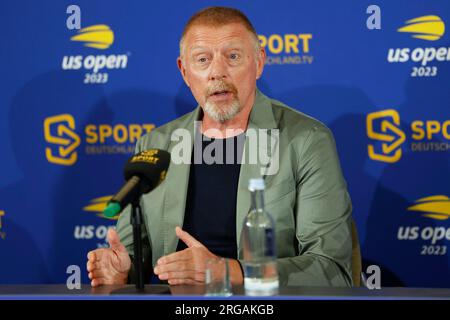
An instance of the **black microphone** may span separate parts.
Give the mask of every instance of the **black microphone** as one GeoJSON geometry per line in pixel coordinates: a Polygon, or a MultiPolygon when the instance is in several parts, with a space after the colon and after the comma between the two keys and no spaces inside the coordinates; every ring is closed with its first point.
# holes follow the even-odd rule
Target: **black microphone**
{"type": "Polygon", "coordinates": [[[166,151],[158,149],[152,149],[143,151],[131,157],[127,162],[124,169],[124,175],[126,182],[123,186],[111,199],[103,212],[105,216],[110,218],[115,216],[121,212],[127,205],[139,199],[141,195],[149,192],[158,186],[165,178],[170,162],[170,153],[166,151]]]}

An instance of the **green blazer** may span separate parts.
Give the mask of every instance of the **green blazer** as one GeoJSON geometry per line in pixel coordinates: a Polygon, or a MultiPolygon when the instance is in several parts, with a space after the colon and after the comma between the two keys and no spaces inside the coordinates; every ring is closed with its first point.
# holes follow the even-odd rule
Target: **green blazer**
{"type": "MultiPolygon", "coordinates": [[[[245,141],[243,162],[240,171],[236,208],[236,218],[238,257],[242,263],[243,253],[240,239],[244,216],[248,213],[250,206],[250,194],[248,190],[249,178],[264,177],[266,186],[265,197],[266,208],[272,215],[276,224],[276,249],[280,285],[352,286],[351,269],[351,213],[352,207],[340,166],[332,133],[324,124],[289,107],[278,101],[270,99],[257,90],[255,102],[251,112],[248,127],[254,129],[278,129],[278,134],[269,135],[270,143],[260,144],[260,152],[269,155],[270,164],[262,160],[249,160],[249,138],[245,141]],[[273,167],[278,168],[274,175],[273,167]],[[273,164],[272,169],[267,169],[273,164]]],[[[165,180],[155,189],[142,197],[141,203],[145,224],[143,235],[146,270],[150,272],[160,257],[175,252],[178,241],[174,228],[183,224],[190,167],[189,163],[175,164],[172,160],[165,180]]],[[[136,152],[154,148],[165,149],[174,154],[184,156],[186,160],[191,160],[194,132],[194,122],[202,117],[202,109],[198,107],[193,111],[154,130],[140,139],[136,146],[136,152]],[[190,148],[180,151],[180,143],[183,139],[190,148]]],[[[117,225],[118,235],[132,256],[133,250],[133,239],[130,221],[130,209],[126,208],[119,219],[117,225]]]]}

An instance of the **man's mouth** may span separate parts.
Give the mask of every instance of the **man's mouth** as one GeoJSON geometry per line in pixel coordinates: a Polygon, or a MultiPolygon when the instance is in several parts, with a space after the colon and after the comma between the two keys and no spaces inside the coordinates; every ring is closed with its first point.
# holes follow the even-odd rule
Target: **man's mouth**
{"type": "Polygon", "coordinates": [[[216,91],[211,94],[211,96],[219,96],[217,97],[222,96],[227,95],[227,94],[232,92],[226,90],[222,90],[220,91],[216,91]]]}
{"type": "Polygon", "coordinates": [[[219,90],[213,92],[210,95],[208,99],[211,99],[211,101],[220,102],[225,102],[230,100],[233,96],[233,92],[228,90],[219,90]]]}
{"type": "Polygon", "coordinates": [[[237,97],[237,91],[234,85],[225,83],[226,82],[219,82],[212,84],[206,91],[206,99],[209,100],[213,101],[217,103],[226,103],[230,102],[230,100],[238,98],[237,97]]]}

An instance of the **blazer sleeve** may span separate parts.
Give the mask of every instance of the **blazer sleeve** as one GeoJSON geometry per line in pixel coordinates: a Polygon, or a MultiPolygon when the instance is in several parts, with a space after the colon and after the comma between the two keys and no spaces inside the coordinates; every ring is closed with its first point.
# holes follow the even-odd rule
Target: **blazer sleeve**
{"type": "Polygon", "coordinates": [[[298,241],[298,255],[294,257],[282,258],[278,259],[278,270],[281,285],[324,286],[352,286],[351,267],[351,254],[352,250],[351,235],[351,217],[352,205],[341,170],[334,140],[331,132],[325,125],[312,127],[304,143],[298,143],[294,147],[297,153],[296,202],[294,210],[296,225],[296,237],[298,241]]]}

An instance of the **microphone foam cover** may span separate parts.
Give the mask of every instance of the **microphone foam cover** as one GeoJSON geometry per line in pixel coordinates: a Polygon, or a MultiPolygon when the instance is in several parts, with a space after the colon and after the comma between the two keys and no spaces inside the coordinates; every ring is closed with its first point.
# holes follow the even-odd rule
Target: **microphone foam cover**
{"type": "Polygon", "coordinates": [[[131,157],[126,164],[124,170],[124,176],[127,181],[133,176],[138,176],[142,181],[141,185],[143,189],[142,192],[146,193],[152,190],[164,180],[170,163],[170,153],[164,150],[156,149],[150,149],[141,152],[131,157]]]}

